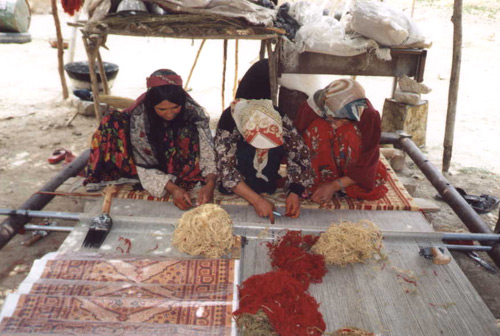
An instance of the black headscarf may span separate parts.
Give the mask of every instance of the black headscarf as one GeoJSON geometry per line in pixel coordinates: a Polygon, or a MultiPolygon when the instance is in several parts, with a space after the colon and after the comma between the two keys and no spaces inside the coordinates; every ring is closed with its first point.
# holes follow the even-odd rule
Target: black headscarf
{"type": "Polygon", "coordinates": [[[268,59],[262,59],[251,66],[247,71],[241,80],[238,89],[236,93],[236,98],[251,99],[271,99],[269,70],[269,66],[268,59]]]}

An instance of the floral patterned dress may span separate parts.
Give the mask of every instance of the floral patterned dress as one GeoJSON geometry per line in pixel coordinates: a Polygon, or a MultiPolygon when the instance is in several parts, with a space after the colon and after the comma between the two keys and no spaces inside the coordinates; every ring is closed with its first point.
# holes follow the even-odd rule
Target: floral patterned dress
{"type": "Polygon", "coordinates": [[[159,167],[141,123],[143,118],[134,118],[133,113],[110,111],[102,120],[99,127],[93,135],[91,146],[91,153],[87,168],[87,178],[85,184],[99,183],[103,181],[113,181],[123,178],[132,178],[139,179],[143,188],[156,197],[163,197],[166,193],[165,186],[170,180],[185,189],[190,190],[196,184],[204,181],[204,177],[212,173],[216,173],[215,164],[215,154],[211,143],[205,132],[195,125],[190,125],[177,130],[174,135],[173,129],[167,128],[163,138],[165,162],[165,167],[159,167]]]}
{"type": "MultiPolygon", "coordinates": [[[[305,144],[309,147],[311,154],[311,160],[314,182],[308,191],[313,192],[320,185],[327,182],[332,182],[337,179],[348,174],[351,168],[356,166],[362,152],[362,141],[360,132],[357,126],[352,122],[348,122],[338,127],[321,118],[316,118],[309,126],[303,134],[305,144]]],[[[375,188],[370,191],[363,188],[356,184],[346,188],[347,195],[353,198],[368,199],[377,199],[383,196],[387,192],[387,188],[383,184],[385,183],[387,172],[383,164],[379,162],[376,177],[375,188]]]]}

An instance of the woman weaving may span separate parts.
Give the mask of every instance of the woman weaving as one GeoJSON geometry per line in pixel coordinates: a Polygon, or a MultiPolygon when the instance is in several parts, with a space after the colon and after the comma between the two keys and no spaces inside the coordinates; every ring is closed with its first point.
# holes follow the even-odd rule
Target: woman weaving
{"type": "Polygon", "coordinates": [[[235,193],[249,202],[260,217],[269,217],[274,224],[274,204],[260,194],[265,193],[271,194],[276,191],[281,177],[278,172],[282,161],[287,163],[287,179],[285,187],[288,191],[286,202],[286,215],[296,219],[300,213],[300,197],[311,182],[309,152],[302,139],[293,126],[291,120],[277,109],[270,100],[270,91],[268,65],[267,60],[261,60],[250,68],[242,79],[237,92],[235,101],[222,114],[218,124],[215,139],[217,158],[217,166],[221,183],[220,191],[224,193],[235,193]]]}
{"type": "Polygon", "coordinates": [[[193,206],[188,191],[198,185],[202,185],[197,194],[198,205],[212,201],[216,178],[215,155],[212,138],[209,128],[209,118],[204,109],[193,100],[182,88],[182,79],[174,71],[161,69],[154,72],[147,80],[147,90],[128,108],[122,112],[112,111],[103,118],[98,129],[93,136],[92,145],[85,183],[88,187],[103,181],[113,181],[122,178],[138,178],[143,188],[156,197],[163,197],[168,193],[172,195],[174,204],[183,211],[193,206]]]}
{"type": "Polygon", "coordinates": [[[319,90],[300,106],[294,123],[302,134],[305,142],[310,149],[314,179],[314,183],[311,188],[311,198],[314,202],[321,203],[329,202],[337,191],[344,191],[350,198],[372,200],[381,198],[386,194],[387,188],[383,185],[387,176],[387,172],[383,164],[379,161],[380,121],[379,113],[374,109],[365,95],[364,89],[357,81],[349,79],[342,79],[331,82],[326,88],[319,90]]]}

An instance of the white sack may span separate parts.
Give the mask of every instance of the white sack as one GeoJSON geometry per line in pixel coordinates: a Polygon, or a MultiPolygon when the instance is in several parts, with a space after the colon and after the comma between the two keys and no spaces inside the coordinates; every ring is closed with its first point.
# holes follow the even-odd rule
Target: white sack
{"type": "Polygon", "coordinates": [[[357,1],[350,13],[351,18],[345,31],[351,30],[376,41],[382,45],[389,46],[396,46],[407,45],[424,42],[425,38],[415,23],[401,11],[386,4],[381,2],[361,1],[357,1]]]}
{"type": "Polygon", "coordinates": [[[323,8],[314,3],[305,1],[300,1],[291,4],[289,9],[288,14],[296,20],[301,26],[321,20],[321,18],[323,15],[323,8]]]}
{"type": "Polygon", "coordinates": [[[365,53],[369,50],[375,49],[378,58],[386,60],[390,60],[390,51],[384,52],[380,50],[378,44],[373,40],[371,40],[357,34],[350,34],[346,35],[342,24],[333,17],[323,16],[318,20],[303,26],[298,30],[295,37],[295,41],[298,52],[308,51],[339,56],[353,56],[365,53]]]}

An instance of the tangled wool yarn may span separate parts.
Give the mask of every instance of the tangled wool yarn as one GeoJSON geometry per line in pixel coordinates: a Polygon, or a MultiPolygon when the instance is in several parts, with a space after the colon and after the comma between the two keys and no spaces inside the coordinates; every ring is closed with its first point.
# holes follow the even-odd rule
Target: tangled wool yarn
{"type": "Polygon", "coordinates": [[[221,206],[214,204],[205,204],[188,211],[182,215],[177,224],[173,234],[172,242],[175,247],[182,252],[192,255],[198,255],[210,258],[218,258],[229,253],[234,244],[233,233],[233,225],[232,220],[227,212],[221,206]]]}
{"type": "Polygon", "coordinates": [[[380,229],[372,222],[367,220],[363,220],[356,223],[345,221],[338,224],[333,223],[325,232],[321,234],[318,240],[310,250],[314,253],[324,255],[326,264],[344,266],[352,263],[363,262],[371,257],[375,254],[379,254],[382,247],[382,235],[380,229]]]}
{"type": "Polygon", "coordinates": [[[271,243],[267,243],[269,250],[269,254],[273,268],[283,270],[290,272],[292,276],[309,287],[309,283],[320,283],[327,271],[325,263],[325,258],[321,255],[310,253],[311,248],[317,241],[319,237],[311,235],[302,235],[301,231],[288,230],[285,235],[281,237],[276,241],[271,243]]]}

